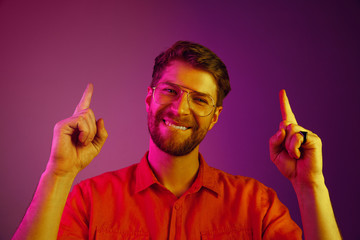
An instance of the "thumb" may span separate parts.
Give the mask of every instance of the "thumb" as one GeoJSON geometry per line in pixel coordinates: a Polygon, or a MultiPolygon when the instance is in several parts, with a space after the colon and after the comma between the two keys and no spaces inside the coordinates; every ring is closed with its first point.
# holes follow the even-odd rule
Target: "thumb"
{"type": "Polygon", "coordinates": [[[92,143],[93,143],[97,149],[99,153],[104,144],[108,136],[108,134],[105,128],[104,124],[104,120],[101,118],[96,122],[97,128],[97,132],[95,137],[92,143]]]}
{"type": "Polygon", "coordinates": [[[269,143],[270,157],[272,161],[274,161],[278,154],[282,151],[284,147],[283,145],[285,138],[286,134],[285,130],[281,128],[270,138],[269,143]]]}

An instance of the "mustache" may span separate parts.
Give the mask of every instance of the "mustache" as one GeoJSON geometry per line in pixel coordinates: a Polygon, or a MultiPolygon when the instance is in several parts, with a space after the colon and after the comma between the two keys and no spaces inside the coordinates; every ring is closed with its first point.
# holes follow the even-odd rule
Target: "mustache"
{"type": "Polygon", "coordinates": [[[160,110],[162,111],[157,112],[155,116],[156,122],[162,122],[165,117],[169,118],[178,123],[182,125],[188,126],[194,129],[195,130],[199,128],[199,126],[197,122],[189,117],[180,117],[171,112],[165,112],[164,110],[160,110]]]}

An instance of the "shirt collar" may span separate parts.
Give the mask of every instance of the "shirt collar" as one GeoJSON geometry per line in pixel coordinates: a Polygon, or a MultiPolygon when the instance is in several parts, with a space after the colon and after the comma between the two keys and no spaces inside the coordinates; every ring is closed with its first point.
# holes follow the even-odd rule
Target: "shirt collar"
{"type": "Polygon", "coordinates": [[[200,165],[198,175],[193,185],[197,186],[196,185],[204,187],[214,192],[219,195],[220,194],[220,190],[219,186],[216,181],[218,173],[217,170],[209,166],[205,161],[202,155],[199,152],[199,159],[200,165]]]}
{"type": "Polygon", "coordinates": [[[135,193],[137,193],[144,190],[152,185],[156,183],[160,184],[154,174],[149,164],[147,159],[148,155],[147,151],[144,156],[142,158],[139,164],[137,165],[136,176],[135,193]]]}
{"type": "MultiPolygon", "coordinates": [[[[217,171],[213,168],[207,165],[202,155],[199,152],[199,162],[200,164],[198,174],[193,184],[190,188],[195,191],[199,191],[203,187],[204,187],[216,193],[216,194],[220,194],[220,190],[216,182],[217,171]]],[[[147,159],[148,155],[148,151],[143,157],[137,167],[136,176],[135,193],[142,191],[154,184],[158,184],[161,185],[154,174],[149,164],[147,159]]]]}

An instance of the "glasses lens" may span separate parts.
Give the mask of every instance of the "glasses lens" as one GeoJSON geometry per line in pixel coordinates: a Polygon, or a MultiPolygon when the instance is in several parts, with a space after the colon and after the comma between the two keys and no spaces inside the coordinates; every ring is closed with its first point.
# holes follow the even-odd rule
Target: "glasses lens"
{"type": "Polygon", "coordinates": [[[172,102],[176,100],[181,92],[181,90],[178,86],[165,83],[161,83],[157,85],[157,86],[154,93],[154,97],[155,101],[159,104],[167,104],[172,102]]]}
{"type": "MultiPolygon", "coordinates": [[[[212,112],[214,104],[213,99],[209,95],[197,92],[190,92],[188,96],[189,107],[196,115],[201,116],[208,116],[212,112]]],[[[161,104],[168,104],[177,101],[182,92],[181,88],[176,85],[165,83],[161,83],[156,86],[154,93],[154,99],[156,103],[161,104]]]]}
{"type": "Polygon", "coordinates": [[[189,101],[190,107],[197,115],[201,116],[205,116],[209,115],[212,111],[213,107],[213,102],[212,98],[208,95],[196,92],[191,92],[189,95],[189,101]]]}

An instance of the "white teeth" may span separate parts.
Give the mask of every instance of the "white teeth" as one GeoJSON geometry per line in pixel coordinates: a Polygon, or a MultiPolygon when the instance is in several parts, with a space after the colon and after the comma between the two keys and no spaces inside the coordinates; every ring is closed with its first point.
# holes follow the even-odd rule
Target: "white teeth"
{"type": "Polygon", "coordinates": [[[171,126],[177,129],[184,130],[186,130],[186,127],[181,126],[177,126],[173,125],[171,126]]]}
{"type": "Polygon", "coordinates": [[[179,126],[172,124],[167,121],[165,121],[165,124],[168,126],[170,126],[177,129],[182,130],[187,130],[187,128],[183,126],[179,126]]]}

